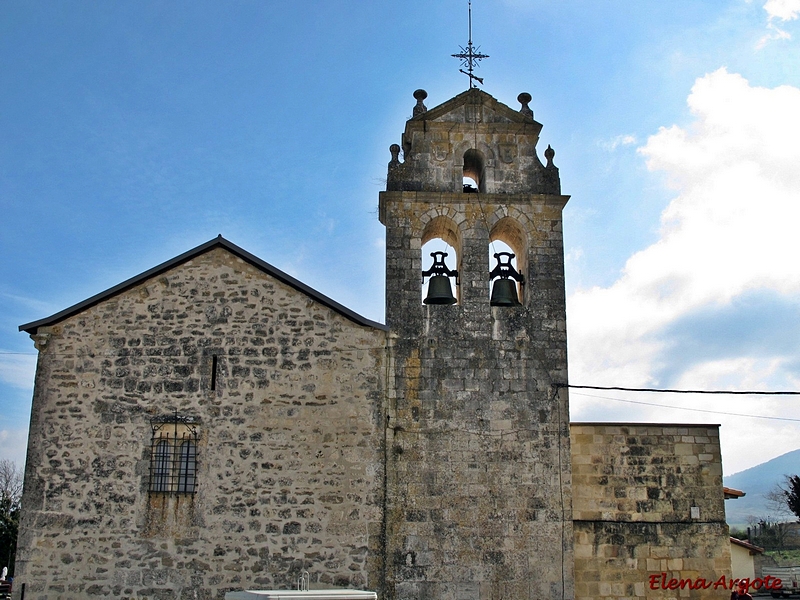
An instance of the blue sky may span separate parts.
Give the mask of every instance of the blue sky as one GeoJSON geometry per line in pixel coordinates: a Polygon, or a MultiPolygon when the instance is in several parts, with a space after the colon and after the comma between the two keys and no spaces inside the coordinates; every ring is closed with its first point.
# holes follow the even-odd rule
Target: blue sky
{"type": "MultiPolygon", "coordinates": [[[[17,327],[65,308],[220,234],[371,319],[383,320],[383,230],[375,214],[392,143],[398,143],[417,88],[427,89],[430,108],[467,89],[453,54],[468,41],[465,0],[341,2],[202,1],[45,2],[6,0],[0,8],[0,307],[0,457],[23,461],[35,362],[33,343],[17,327]]],[[[531,92],[535,118],[544,125],[540,145],[554,147],[565,193],[573,196],[564,213],[571,382],[578,384],[726,389],[800,389],[800,352],[796,336],[800,295],[797,229],[800,194],[800,0],[603,0],[474,0],[473,39],[489,57],[479,68],[487,92],[515,109],[519,92],[531,92]]],[[[800,446],[800,400],[793,398],[685,397],[573,392],[572,419],[721,423],[725,473],[739,471],[800,446]]]]}

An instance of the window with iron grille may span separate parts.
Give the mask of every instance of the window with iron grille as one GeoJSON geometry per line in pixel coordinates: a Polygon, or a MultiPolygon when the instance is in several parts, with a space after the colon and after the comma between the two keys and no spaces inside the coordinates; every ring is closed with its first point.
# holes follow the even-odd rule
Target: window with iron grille
{"type": "Polygon", "coordinates": [[[152,434],[151,441],[149,492],[192,494],[196,492],[197,453],[198,432],[195,419],[176,414],[157,418],[151,421],[152,434]]]}

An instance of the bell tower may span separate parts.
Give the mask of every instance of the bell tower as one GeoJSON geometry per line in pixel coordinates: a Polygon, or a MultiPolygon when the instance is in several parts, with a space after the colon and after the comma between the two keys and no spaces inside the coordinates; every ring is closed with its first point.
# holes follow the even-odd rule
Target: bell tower
{"type": "Polygon", "coordinates": [[[379,218],[386,228],[386,320],[390,330],[386,442],[385,598],[396,600],[443,600],[560,599],[573,597],[573,547],[568,396],[552,384],[567,382],[567,365],[562,210],[569,197],[561,195],[558,169],[553,165],[554,152],[548,145],[543,165],[536,150],[542,125],[534,120],[528,93],[519,94],[520,110],[511,109],[480,89],[472,88],[428,111],[425,90],[414,91],[416,103],[399,145],[392,144],[386,191],[380,194],[379,218]],[[454,249],[443,259],[444,269],[425,270],[426,279],[447,278],[452,295],[441,279],[423,303],[423,245],[437,237],[454,249]],[[490,252],[492,242],[503,242],[512,252],[490,252]]]}

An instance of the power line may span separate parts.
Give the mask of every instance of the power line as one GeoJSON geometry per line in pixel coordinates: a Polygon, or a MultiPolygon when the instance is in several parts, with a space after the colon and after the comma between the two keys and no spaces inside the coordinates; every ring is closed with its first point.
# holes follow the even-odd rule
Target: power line
{"type": "Polygon", "coordinates": [[[638,392],[669,393],[696,394],[713,394],[736,395],[800,395],[800,391],[751,391],[729,390],[700,390],[645,388],[634,388],[614,386],[605,386],[577,385],[561,383],[556,383],[552,386],[556,388],[587,389],[638,392]]]}
{"type": "MultiPolygon", "coordinates": [[[[637,388],[618,386],[601,386],[554,383],[553,388],[586,389],[631,392],[692,394],[733,395],[800,395],[800,391],[728,390],[702,390],[659,388],[637,388]]],[[[595,396],[588,394],[576,394],[583,396],[640,405],[713,414],[795,422],[800,422],[800,419],[736,413],[684,407],[615,398],[603,396],[595,396]]],[[[36,356],[39,353],[0,351],[0,355],[36,356]]],[[[115,356],[116,352],[110,353],[98,353],[99,356],[115,356]]],[[[340,349],[337,353],[343,353],[340,349]]]]}
{"type": "MultiPolygon", "coordinates": [[[[781,417],[772,417],[768,416],[747,414],[692,408],[661,404],[607,397],[603,396],[596,396],[589,394],[584,394],[578,393],[577,395],[621,402],[626,403],[672,409],[723,415],[726,416],[732,416],[794,422],[800,422],[800,419],[781,417]]],[[[592,387],[590,386],[581,386],[584,387],[592,387]]]]}

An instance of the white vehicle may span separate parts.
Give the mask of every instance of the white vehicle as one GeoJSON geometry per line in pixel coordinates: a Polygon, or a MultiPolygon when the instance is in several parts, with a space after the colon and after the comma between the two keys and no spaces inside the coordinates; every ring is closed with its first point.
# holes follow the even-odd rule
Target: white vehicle
{"type": "Polygon", "coordinates": [[[773,598],[787,598],[794,594],[800,594],[800,566],[794,566],[790,567],[762,567],[762,578],[769,577],[781,580],[781,589],[771,589],[770,591],[773,598]]]}

